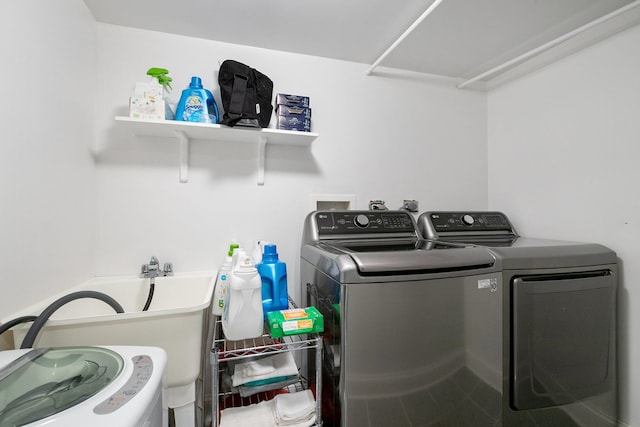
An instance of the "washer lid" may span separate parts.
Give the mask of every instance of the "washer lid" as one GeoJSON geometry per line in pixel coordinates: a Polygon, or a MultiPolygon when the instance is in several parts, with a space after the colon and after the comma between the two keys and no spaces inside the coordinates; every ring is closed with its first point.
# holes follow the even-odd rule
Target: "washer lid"
{"type": "Polygon", "coordinates": [[[399,241],[387,239],[385,240],[366,240],[338,241],[331,243],[320,243],[321,248],[330,248],[334,252],[347,254],[356,263],[359,273],[374,275],[378,274],[387,275],[392,272],[403,274],[411,274],[448,271],[460,271],[491,267],[495,264],[495,258],[484,248],[465,246],[459,244],[425,240],[399,241]]]}
{"type": "Polygon", "coordinates": [[[124,366],[124,361],[120,355],[109,349],[96,347],[64,347],[37,349],[30,351],[0,370],[0,425],[24,425],[50,416],[81,403],[105,388],[109,384],[118,377],[124,366]]]}

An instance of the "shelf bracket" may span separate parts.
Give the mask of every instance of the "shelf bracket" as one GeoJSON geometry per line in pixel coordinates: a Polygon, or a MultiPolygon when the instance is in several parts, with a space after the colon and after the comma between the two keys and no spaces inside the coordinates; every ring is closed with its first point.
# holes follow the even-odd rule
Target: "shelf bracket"
{"type": "Polygon", "coordinates": [[[180,130],[174,130],[179,143],[179,180],[182,184],[188,182],[189,162],[189,139],[185,132],[180,130]]]}
{"type": "Polygon", "coordinates": [[[258,167],[258,172],[257,185],[264,186],[265,165],[266,147],[268,140],[266,136],[261,135],[259,139],[259,144],[258,167]]]}

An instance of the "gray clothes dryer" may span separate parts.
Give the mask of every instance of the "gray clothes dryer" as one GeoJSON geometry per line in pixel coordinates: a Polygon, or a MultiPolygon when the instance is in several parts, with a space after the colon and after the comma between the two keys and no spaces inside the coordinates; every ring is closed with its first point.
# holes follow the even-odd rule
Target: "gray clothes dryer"
{"type": "Polygon", "coordinates": [[[593,427],[617,425],[616,304],[617,282],[617,256],[613,251],[599,244],[526,238],[520,237],[506,216],[500,212],[427,212],[419,216],[418,223],[423,236],[444,241],[471,244],[489,249],[500,262],[504,287],[502,316],[503,320],[503,381],[502,426],[566,426],[593,427]]]}
{"type": "Polygon", "coordinates": [[[415,219],[406,211],[315,211],[306,217],[301,249],[301,281],[308,293],[306,303],[316,306],[324,315],[323,400],[323,425],[401,427],[434,425],[461,426],[492,426],[500,422],[502,347],[502,287],[499,262],[487,249],[457,244],[447,244],[420,238],[415,219]]]}

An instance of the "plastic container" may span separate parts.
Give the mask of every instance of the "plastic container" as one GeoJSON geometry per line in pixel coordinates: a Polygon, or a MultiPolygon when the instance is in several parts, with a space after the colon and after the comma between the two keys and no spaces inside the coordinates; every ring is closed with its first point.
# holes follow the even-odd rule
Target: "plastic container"
{"type": "Polygon", "coordinates": [[[264,251],[262,255],[262,262],[258,263],[256,267],[261,278],[262,292],[261,290],[262,302],[265,320],[268,312],[280,310],[284,310],[288,308],[288,294],[286,264],[279,260],[276,245],[270,244],[264,245],[264,251]]]}
{"type": "Polygon", "coordinates": [[[175,120],[193,122],[218,123],[219,119],[219,115],[217,105],[211,92],[203,87],[200,77],[192,76],[190,86],[183,91],[175,113],[175,120]]]}
{"type": "Polygon", "coordinates": [[[261,279],[250,257],[243,252],[243,257],[238,259],[238,263],[233,271],[229,287],[228,298],[224,308],[222,326],[226,339],[234,341],[259,337],[263,334],[264,325],[263,320],[263,310],[261,296],[261,279]]]}
{"type": "Polygon", "coordinates": [[[228,292],[228,288],[232,269],[232,256],[235,248],[239,248],[239,244],[231,244],[228,252],[219,270],[216,280],[212,305],[212,314],[218,316],[222,316],[224,312],[224,308],[226,301],[226,296],[228,292]]]}
{"type": "Polygon", "coordinates": [[[312,333],[321,333],[324,329],[324,320],[322,315],[315,307],[311,306],[312,307],[282,310],[269,312],[267,323],[272,338],[279,338],[286,335],[290,335],[312,333]]]}

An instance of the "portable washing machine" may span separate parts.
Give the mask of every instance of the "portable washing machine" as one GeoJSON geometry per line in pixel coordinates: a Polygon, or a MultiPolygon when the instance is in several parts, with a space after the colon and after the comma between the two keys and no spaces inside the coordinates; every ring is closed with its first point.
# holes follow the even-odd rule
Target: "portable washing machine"
{"type": "Polygon", "coordinates": [[[152,347],[115,346],[96,347],[65,347],[10,350],[0,352],[0,426],[113,427],[165,427],[169,424],[165,401],[167,355],[164,349],[152,347]]]}

